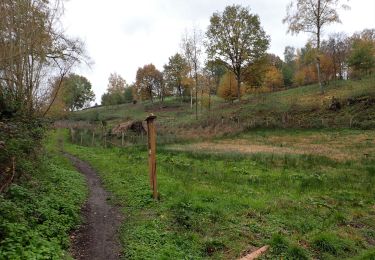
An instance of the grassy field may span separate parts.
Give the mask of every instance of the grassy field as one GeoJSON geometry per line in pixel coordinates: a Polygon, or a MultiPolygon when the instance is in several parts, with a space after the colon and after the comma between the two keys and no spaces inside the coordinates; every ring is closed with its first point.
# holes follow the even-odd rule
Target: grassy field
{"type": "Polygon", "coordinates": [[[206,149],[188,149],[173,152],[169,146],[158,146],[158,177],[160,200],[155,203],[152,199],[149,187],[146,147],[113,148],[109,149],[84,147],[65,143],[65,150],[91,163],[100,174],[107,189],[114,193],[116,199],[112,202],[120,205],[126,217],[121,232],[121,240],[124,247],[124,259],[235,259],[265,244],[271,245],[271,249],[262,259],[375,259],[375,161],[372,154],[366,156],[358,154],[367,149],[372,153],[374,131],[343,130],[317,131],[270,130],[266,131],[250,131],[231,138],[217,140],[212,143],[235,142],[242,139],[258,145],[290,148],[290,153],[262,151],[247,153],[230,150],[217,152],[206,149]],[[298,143],[308,146],[327,144],[333,150],[342,150],[346,156],[353,149],[354,156],[336,158],[324,153],[301,153],[293,152],[298,143]]]}

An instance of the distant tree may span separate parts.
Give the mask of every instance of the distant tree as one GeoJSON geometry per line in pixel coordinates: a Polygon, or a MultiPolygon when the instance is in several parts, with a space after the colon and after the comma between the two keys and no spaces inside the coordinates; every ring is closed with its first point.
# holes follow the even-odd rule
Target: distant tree
{"type": "Polygon", "coordinates": [[[375,66],[375,42],[370,40],[364,39],[354,39],[348,61],[349,66],[353,69],[353,75],[365,75],[370,74],[372,70],[375,66]]]}
{"type": "Polygon", "coordinates": [[[206,60],[203,72],[207,81],[206,81],[208,88],[208,100],[207,105],[208,109],[211,109],[211,94],[213,93],[217,93],[217,92],[220,82],[221,79],[226,72],[227,71],[225,65],[219,60],[206,60]]]}
{"type": "Polygon", "coordinates": [[[115,105],[125,103],[125,99],[124,92],[125,94],[125,89],[127,86],[125,79],[122,78],[119,74],[115,73],[111,73],[108,79],[107,92],[102,95],[101,100],[101,104],[106,106],[111,105],[115,105]]]}
{"type": "Polygon", "coordinates": [[[95,95],[92,90],[91,84],[88,79],[82,76],[71,73],[68,77],[64,78],[63,82],[62,91],[64,94],[64,101],[70,111],[74,111],[82,108],[90,104],[90,102],[95,100],[95,95]]]}
{"type": "Polygon", "coordinates": [[[138,69],[136,76],[136,81],[135,86],[136,84],[137,91],[141,98],[150,99],[152,103],[154,96],[158,96],[162,102],[164,98],[164,88],[163,77],[162,73],[158,70],[156,68],[153,64],[148,64],[143,67],[138,69]]]}
{"type": "Polygon", "coordinates": [[[237,80],[235,74],[231,71],[227,71],[223,77],[222,76],[218,90],[218,96],[228,101],[229,101],[233,102],[238,96],[238,89],[237,80]]]}
{"type": "Polygon", "coordinates": [[[282,72],[275,66],[270,66],[268,70],[265,75],[264,84],[267,87],[272,89],[272,91],[273,91],[278,88],[280,88],[284,86],[284,82],[282,72]]]}
{"type": "Polygon", "coordinates": [[[328,84],[330,80],[334,79],[335,77],[336,70],[334,60],[328,55],[324,53],[323,52],[320,56],[321,69],[321,73],[322,81],[327,84],[328,84]]]}
{"type": "Polygon", "coordinates": [[[284,85],[286,86],[290,86],[293,84],[293,80],[296,68],[296,51],[294,47],[288,46],[286,46],[284,52],[284,62],[282,66],[282,72],[284,80],[284,85]]]}
{"type": "Polygon", "coordinates": [[[108,79],[107,92],[111,94],[115,93],[119,93],[124,92],[126,85],[126,80],[122,78],[119,74],[115,73],[111,73],[108,79]]]}
{"type": "Polygon", "coordinates": [[[195,111],[196,119],[198,119],[198,74],[200,67],[200,60],[202,53],[203,42],[203,38],[202,34],[200,30],[194,27],[190,33],[186,32],[182,42],[182,46],[187,60],[190,68],[192,72],[191,75],[194,79],[195,86],[195,98],[196,102],[195,111]]]}
{"type": "Polygon", "coordinates": [[[257,88],[262,86],[263,85],[264,77],[269,67],[269,60],[267,56],[268,55],[263,55],[263,56],[253,62],[246,68],[245,69],[242,77],[244,82],[251,87],[253,87],[257,88]]]}
{"type": "MultiPolygon", "coordinates": [[[[293,34],[297,34],[303,32],[313,33],[315,37],[316,41],[316,46],[319,54],[320,49],[321,37],[322,28],[330,24],[335,23],[341,23],[337,10],[340,8],[349,9],[349,6],[345,5],[344,4],[340,5],[341,0],[317,0],[313,1],[309,0],[293,0],[287,7],[287,14],[282,23],[288,23],[288,32],[293,34]]],[[[316,57],[316,61],[318,76],[318,80],[320,87],[321,94],[324,92],[320,77],[320,62],[318,54],[316,57]]]]}
{"type": "Polygon", "coordinates": [[[133,97],[133,88],[130,86],[129,86],[125,88],[124,95],[124,101],[125,103],[129,103],[133,102],[134,98],[133,97]]]}
{"type": "Polygon", "coordinates": [[[293,83],[298,86],[310,84],[317,82],[317,68],[316,66],[317,49],[312,46],[311,42],[308,42],[305,46],[297,51],[295,62],[296,63],[296,67],[294,75],[293,83]]]}
{"type": "Polygon", "coordinates": [[[349,54],[350,46],[348,37],[343,33],[336,33],[330,35],[327,41],[322,41],[321,48],[321,52],[326,55],[331,59],[333,67],[334,78],[343,79],[345,73],[347,69],[347,59],[349,54]]]}
{"type": "Polygon", "coordinates": [[[176,90],[178,96],[180,96],[182,102],[184,90],[184,81],[188,76],[188,71],[189,69],[187,61],[185,60],[183,56],[178,53],[176,53],[176,54],[170,57],[169,60],[168,64],[164,65],[164,75],[165,83],[172,88],[176,90]]]}
{"type": "Polygon", "coordinates": [[[241,100],[241,83],[243,79],[243,73],[245,68],[264,55],[269,45],[269,40],[260,24],[259,16],[251,14],[249,9],[236,5],[226,7],[223,13],[214,13],[211,18],[209,27],[207,33],[207,47],[209,55],[212,59],[219,59],[235,74],[237,83],[237,89],[238,99],[241,100]]]}

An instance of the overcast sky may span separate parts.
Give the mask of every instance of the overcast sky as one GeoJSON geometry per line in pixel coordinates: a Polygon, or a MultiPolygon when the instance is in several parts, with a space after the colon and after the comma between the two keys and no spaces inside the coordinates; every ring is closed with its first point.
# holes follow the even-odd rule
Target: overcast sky
{"type": "MultiPolygon", "coordinates": [[[[294,36],[286,34],[287,26],[281,23],[286,13],[285,9],[290,0],[249,0],[245,1],[225,0],[138,0],[134,1],[118,0],[69,0],[65,5],[65,13],[63,24],[68,35],[80,37],[85,42],[88,53],[94,63],[91,69],[84,67],[76,68],[76,72],[87,77],[92,84],[96,97],[96,102],[100,103],[101,96],[106,90],[109,74],[115,71],[127,80],[128,84],[134,82],[137,68],[146,64],[152,63],[161,71],[164,64],[168,62],[168,58],[180,50],[180,45],[182,36],[186,30],[195,26],[205,32],[208,26],[210,16],[217,11],[223,11],[226,5],[238,4],[250,8],[251,12],[259,15],[263,28],[271,38],[270,48],[268,52],[277,54],[282,57],[285,46],[290,45],[300,49],[304,44],[310,35],[304,34],[294,36]]],[[[348,11],[340,11],[342,24],[333,25],[326,28],[324,36],[332,32],[339,32],[343,31],[349,34],[367,28],[375,28],[375,0],[353,0],[348,2],[352,9],[348,11]]]]}

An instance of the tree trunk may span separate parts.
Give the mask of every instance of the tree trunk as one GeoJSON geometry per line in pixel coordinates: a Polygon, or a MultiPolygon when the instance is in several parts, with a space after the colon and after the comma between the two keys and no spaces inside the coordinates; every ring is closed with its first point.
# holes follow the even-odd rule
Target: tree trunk
{"type": "Polygon", "coordinates": [[[237,88],[238,94],[237,92],[238,96],[238,100],[241,101],[241,83],[240,79],[241,77],[240,73],[238,73],[237,80],[237,88]]]}
{"type": "Polygon", "coordinates": [[[320,60],[319,56],[320,52],[320,45],[321,27],[320,18],[321,0],[318,0],[318,6],[317,15],[318,13],[317,20],[317,55],[316,62],[318,77],[318,79],[320,91],[321,94],[325,94],[324,93],[323,87],[321,81],[320,64],[320,60]]]}
{"type": "Polygon", "coordinates": [[[198,94],[197,80],[196,78],[195,91],[195,111],[196,119],[198,119],[198,98],[197,100],[198,94]]]}

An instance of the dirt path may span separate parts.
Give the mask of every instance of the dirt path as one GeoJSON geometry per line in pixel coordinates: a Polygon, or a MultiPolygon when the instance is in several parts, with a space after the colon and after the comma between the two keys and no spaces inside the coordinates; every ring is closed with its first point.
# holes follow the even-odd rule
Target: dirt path
{"type": "Polygon", "coordinates": [[[92,169],[88,163],[84,162],[69,154],[65,154],[72,162],[78,171],[85,175],[89,189],[89,197],[82,210],[82,213],[84,217],[84,224],[76,231],[72,235],[72,254],[75,259],[87,259],[114,260],[120,258],[121,249],[118,237],[118,232],[121,222],[121,217],[119,209],[109,204],[108,201],[110,194],[103,189],[101,182],[96,172],[92,169]]]}

